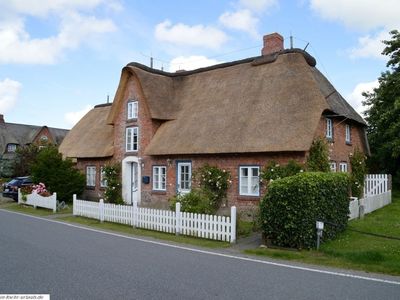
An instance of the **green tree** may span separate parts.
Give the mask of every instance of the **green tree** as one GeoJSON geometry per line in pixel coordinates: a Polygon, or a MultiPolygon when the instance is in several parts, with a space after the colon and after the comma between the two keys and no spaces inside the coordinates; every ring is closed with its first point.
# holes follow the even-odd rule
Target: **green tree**
{"type": "Polygon", "coordinates": [[[307,165],[307,170],[311,172],[329,172],[330,170],[328,151],[328,146],[325,140],[321,138],[316,138],[312,143],[307,160],[306,167],[307,165]]]}
{"type": "Polygon", "coordinates": [[[52,146],[47,147],[42,149],[37,156],[36,162],[31,165],[31,174],[35,183],[43,182],[51,193],[57,192],[57,199],[61,201],[72,202],[72,194],[82,194],[85,184],[85,177],[76,169],[75,169],[71,160],[63,160],[61,155],[56,147],[52,146]]]}
{"type": "Polygon", "coordinates": [[[36,161],[39,151],[40,151],[38,146],[34,144],[30,144],[32,145],[22,146],[24,147],[18,147],[16,151],[16,155],[13,168],[14,168],[14,175],[17,176],[26,176],[31,174],[31,167],[36,161]]]}
{"type": "Polygon", "coordinates": [[[368,137],[372,156],[368,161],[369,170],[374,173],[389,173],[395,176],[394,181],[400,182],[400,33],[396,29],[390,32],[391,36],[391,40],[383,41],[386,46],[382,53],[390,58],[387,63],[388,69],[378,78],[379,86],[372,91],[363,94],[366,100],[362,103],[368,107],[365,114],[368,124],[368,137]]]}

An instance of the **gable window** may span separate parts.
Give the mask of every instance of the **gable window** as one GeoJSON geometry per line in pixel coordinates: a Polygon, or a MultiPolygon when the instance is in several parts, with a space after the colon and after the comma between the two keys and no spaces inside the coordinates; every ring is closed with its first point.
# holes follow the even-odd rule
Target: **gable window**
{"type": "Polygon", "coordinates": [[[17,144],[7,144],[7,152],[16,152],[17,146],[17,144]]]}
{"type": "Polygon", "coordinates": [[[239,169],[240,176],[239,177],[239,190],[240,195],[251,196],[259,196],[259,167],[257,166],[241,166],[239,169]]]}
{"type": "Polygon", "coordinates": [[[351,129],[350,125],[346,124],[345,129],[345,141],[348,145],[349,144],[351,143],[351,129]]]}
{"type": "Polygon", "coordinates": [[[158,191],[165,191],[166,189],[166,167],[164,166],[153,166],[153,190],[158,191]]]}
{"type": "Polygon", "coordinates": [[[331,172],[336,172],[337,171],[336,168],[337,164],[336,166],[336,162],[332,161],[328,164],[330,164],[330,168],[331,172]]]}
{"type": "Polygon", "coordinates": [[[107,187],[107,181],[105,177],[104,167],[101,167],[100,170],[100,187],[107,187]]]}
{"type": "Polygon", "coordinates": [[[339,168],[340,172],[348,172],[348,164],[346,162],[342,162],[339,164],[339,168]]]}
{"type": "Polygon", "coordinates": [[[95,187],[96,177],[96,167],[94,166],[87,166],[86,169],[86,186],[91,187],[95,187]]]}
{"type": "Polygon", "coordinates": [[[333,139],[333,123],[332,119],[327,118],[326,121],[326,138],[329,139],[333,139]]]}
{"type": "Polygon", "coordinates": [[[127,114],[127,119],[137,119],[138,117],[138,101],[130,101],[129,103],[128,101],[127,114]]]}
{"type": "Polygon", "coordinates": [[[130,128],[126,128],[126,151],[129,152],[138,151],[138,137],[139,131],[138,127],[128,127],[130,128]]]}

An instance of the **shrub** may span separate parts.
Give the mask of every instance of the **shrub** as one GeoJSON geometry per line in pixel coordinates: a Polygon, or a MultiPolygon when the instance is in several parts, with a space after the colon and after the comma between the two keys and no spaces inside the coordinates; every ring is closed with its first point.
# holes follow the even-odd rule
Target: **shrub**
{"type": "Polygon", "coordinates": [[[121,184],[121,168],[119,164],[111,164],[103,167],[103,171],[105,175],[106,185],[105,191],[104,194],[105,201],[110,202],[108,203],[123,204],[124,202],[122,197],[121,184]]]}
{"type": "Polygon", "coordinates": [[[40,150],[38,146],[34,144],[30,144],[32,145],[22,146],[24,147],[18,147],[16,151],[16,155],[13,168],[14,170],[14,175],[17,176],[26,176],[31,174],[31,166],[36,162],[38,154],[39,154],[40,150]]]}
{"type": "Polygon", "coordinates": [[[203,195],[208,197],[207,205],[209,206],[208,211],[215,212],[220,207],[221,203],[226,197],[228,188],[231,182],[230,176],[230,172],[217,168],[219,167],[211,166],[207,164],[197,170],[194,175],[198,183],[203,195]]]}
{"type": "Polygon", "coordinates": [[[175,211],[176,202],[181,202],[181,211],[193,213],[210,214],[214,213],[215,211],[210,204],[210,195],[200,189],[193,189],[190,193],[177,195],[169,199],[170,205],[171,210],[175,211]]]}
{"type": "Polygon", "coordinates": [[[360,198],[361,197],[363,193],[364,183],[364,179],[367,172],[365,157],[365,155],[358,149],[356,149],[353,155],[350,155],[351,173],[351,186],[352,196],[360,198]]]}
{"type": "Polygon", "coordinates": [[[343,231],[347,224],[349,209],[349,200],[348,196],[349,188],[349,178],[347,173],[332,173],[310,172],[308,173],[302,173],[274,181],[270,184],[268,193],[262,200],[260,204],[261,223],[262,229],[266,237],[274,244],[278,246],[297,248],[310,248],[315,245],[316,235],[315,223],[317,220],[335,224],[335,227],[325,222],[323,240],[333,239],[337,233],[343,231]]]}
{"type": "Polygon", "coordinates": [[[330,170],[328,150],[328,146],[325,140],[321,138],[316,138],[312,143],[307,160],[307,170],[313,172],[329,172],[330,170]]]}
{"type": "Polygon", "coordinates": [[[32,164],[31,171],[33,181],[37,183],[41,182],[45,183],[49,192],[52,193],[56,192],[58,201],[72,202],[72,194],[82,194],[85,184],[85,177],[76,169],[75,169],[71,160],[63,160],[62,156],[54,146],[49,146],[44,148],[38,153],[35,163],[32,164]]]}
{"type": "Polygon", "coordinates": [[[290,160],[287,164],[282,166],[274,161],[272,161],[262,170],[261,174],[261,178],[267,182],[278,179],[290,176],[292,176],[303,171],[304,170],[304,166],[294,160],[290,160]]]}

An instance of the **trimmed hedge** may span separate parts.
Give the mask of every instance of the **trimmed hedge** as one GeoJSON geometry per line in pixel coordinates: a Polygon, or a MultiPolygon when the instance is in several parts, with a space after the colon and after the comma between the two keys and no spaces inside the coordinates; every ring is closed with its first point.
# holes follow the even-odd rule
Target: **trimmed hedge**
{"type": "Polygon", "coordinates": [[[333,239],[337,234],[345,229],[347,225],[349,209],[349,192],[350,182],[348,174],[344,173],[336,173],[306,172],[273,181],[269,186],[268,192],[260,203],[261,225],[266,238],[273,244],[278,246],[294,248],[313,248],[316,244],[316,220],[337,224],[336,226],[325,223],[322,240],[333,239]]]}

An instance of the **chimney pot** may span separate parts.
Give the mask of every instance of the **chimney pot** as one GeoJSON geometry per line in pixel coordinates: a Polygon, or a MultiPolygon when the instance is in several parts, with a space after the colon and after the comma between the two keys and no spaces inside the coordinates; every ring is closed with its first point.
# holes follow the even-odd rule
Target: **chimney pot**
{"type": "Polygon", "coordinates": [[[0,114],[0,124],[4,124],[5,123],[4,119],[4,115],[2,114],[0,114]]]}
{"type": "Polygon", "coordinates": [[[263,45],[262,52],[261,50],[262,55],[267,55],[269,54],[278,52],[283,50],[284,48],[284,40],[282,36],[278,33],[275,32],[275,33],[264,35],[263,40],[263,45]]]}

